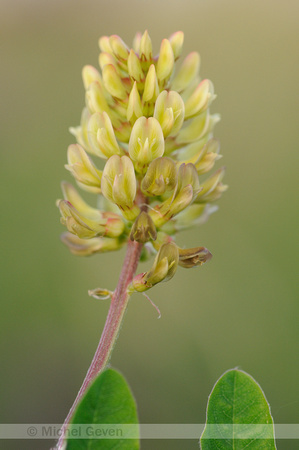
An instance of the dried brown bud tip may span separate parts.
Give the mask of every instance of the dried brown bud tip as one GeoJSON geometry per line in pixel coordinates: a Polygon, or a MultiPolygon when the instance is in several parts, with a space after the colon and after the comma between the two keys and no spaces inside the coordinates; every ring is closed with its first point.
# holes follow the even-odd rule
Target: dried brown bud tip
{"type": "Polygon", "coordinates": [[[190,268],[198,266],[203,264],[208,261],[212,258],[212,254],[209,251],[209,250],[204,247],[196,247],[198,248],[183,249],[179,248],[179,265],[182,267],[186,268],[190,268]]]}

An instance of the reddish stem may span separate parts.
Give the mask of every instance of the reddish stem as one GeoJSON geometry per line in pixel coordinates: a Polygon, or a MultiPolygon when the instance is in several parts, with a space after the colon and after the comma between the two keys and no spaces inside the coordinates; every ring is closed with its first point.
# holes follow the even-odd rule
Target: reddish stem
{"type": "Polygon", "coordinates": [[[120,329],[129,298],[127,291],[127,287],[131,282],[137,268],[142,248],[142,244],[128,240],[127,251],[117,286],[112,297],[108,314],[99,344],[82,385],[72,406],[65,420],[60,437],[55,449],[60,450],[64,448],[65,431],[76,408],[86,390],[95,377],[105,368],[109,360],[120,329]]]}

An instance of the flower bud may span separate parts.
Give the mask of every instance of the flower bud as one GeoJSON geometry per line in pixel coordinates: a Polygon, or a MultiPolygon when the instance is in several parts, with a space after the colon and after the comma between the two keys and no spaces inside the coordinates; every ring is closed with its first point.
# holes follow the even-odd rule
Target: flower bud
{"type": "Polygon", "coordinates": [[[128,71],[131,78],[136,81],[139,82],[144,79],[144,75],[139,58],[137,56],[133,50],[131,50],[128,59],[127,64],[128,62],[128,71]]]}
{"type": "Polygon", "coordinates": [[[205,151],[205,145],[207,144],[208,140],[208,136],[204,136],[203,138],[195,141],[183,147],[178,149],[172,153],[174,158],[180,163],[190,163],[195,164],[205,151]]]}
{"type": "Polygon", "coordinates": [[[140,55],[140,45],[142,37],[142,34],[139,32],[138,31],[134,37],[133,42],[133,46],[132,44],[133,50],[137,53],[135,54],[140,55]]]}
{"type": "Polygon", "coordinates": [[[169,220],[188,206],[196,197],[200,189],[198,177],[195,166],[189,163],[188,165],[183,164],[179,167],[176,187],[172,196],[171,196],[160,205],[157,205],[154,209],[149,212],[157,228],[160,227],[169,220]]]}
{"type": "Polygon", "coordinates": [[[146,212],[142,211],[136,219],[131,229],[130,238],[132,241],[136,241],[143,244],[151,240],[155,240],[157,236],[156,228],[150,216],[146,212]]]}
{"type": "Polygon", "coordinates": [[[67,227],[68,231],[83,239],[88,238],[92,238],[100,235],[104,236],[115,237],[119,236],[124,231],[124,224],[119,215],[112,213],[103,213],[100,211],[87,205],[86,203],[71,184],[63,182],[62,184],[62,188],[65,200],[60,200],[56,203],[60,210],[62,216],[61,223],[67,227]]]}
{"type": "Polygon", "coordinates": [[[76,127],[70,127],[69,130],[71,134],[75,137],[78,143],[79,144],[88,152],[92,154],[94,154],[94,152],[90,146],[89,144],[88,137],[87,126],[90,116],[90,114],[87,108],[84,108],[82,112],[80,126],[76,127]]]}
{"type": "Polygon", "coordinates": [[[64,199],[68,202],[75,208],[83,215],[87,217],[96,218],[102,217],[101,213],[99,210],[92,207],[87,204],[80,195],[73,185],[67,182],[62,182],[61,187],[63,194],[64,199]]]}
{"type": "Polygon", "coordinates": [[[190,205],[194,198],[194,193],[191,185],[189,184],[188,184],[178,191],[176,195],[172,201],[170,207],[164,215],[164,217],[163,221],[168,220],[169,220],[174,216],[179,213],[183,210],[188,206],[190,205]]]}
{"type": "Polygon", "coordinates": [[[101,112],[105,111],[109,113],[110,111],[109,107],[107,103],[105,95],[104,90],[100,83],[96,81],[93,81],[89,86],[86,92],[86,104],[90,113],[101,112]]]}
{"type": "Polygon", "coordinates": [[[170,133],[175,134],[177,133],[183,124],[184,120],[185,106],[182,98],[177,92],[173,91],[169,91],[163,90],[159,95],[155,103],[154,117],[158,120],[162,128],[165,139],[170,133]]]}
{"type": "Polygon", "coordinates": [[[105,159],[115,154],[118,155],[123,155],[124,152],[119,146],[116,139],[111,121],[107,113],[103,112],[104,113],[96,113],[91,116],[88,125],[88,138],[91,146],[96,154],[100,157],[105,159]]]}
{"type": "Polygon", "coordinates": [[[124,85],[122,82],[121,78],[117,72],[113,64],[108,64],[104,66],[102,70],[103,74],[103,82],[105,87],[110,94],[115,98],[123,100],[127,98],[127,93],[124,85]]]}
{"type": "Polygon", "coordinates": [[[212,82],[206,79],[201,81],[197,87],[192,94],[185,103],[185,118],[188,119],[204,111],[210,104],[216,96],[214,94],[214,88],[212,82]]]}
{"type": "Polygon", "coordinates": [[[153,160],[158,157],[163,155],[164,151],[164,138],[162,129],[158,121],[154,117],[147,118],[143,116],[136,120],[131,133],[129,144],[129,154],[132,160],[136,162],[136,169],[140,172],[144,171],[144,168],[153,160]]]}
{"type": "Polygon", "coordinates": [[[97,69],[90,65],[87,65],[83,67],[82,74],[83,83],[86,90],[87,90],[91,83],[95,81],[100,83],[101,85],[102,83],[102,79],[100,74],[97,69]]]}
{"type": "Polygon", "coordinates": [[[202,189],[199,193],[195,201],[199,203],[205,202],[209,202],[217,200],[227,188],[228,186],[221,183],[225,172],[225,168],[223,167],[218,169],[214,174],[204,181],[201,185],[202,189]]]}
{"type": "Polygon", "coordinates": [[[209,250],[204,247],[196,247],[198,248],[183,249],[179,248],[179,260],[178,264],[182,267],[186,268],[190,268],[198,266],[203,264],[208,261],[212,258],[212,254],[209,251],[209,250]]]}
{"type": "Polygon", "coordinates": [[[98,211],[91,216],[84,215],[79,211],[67,200],[61,200],[56,203],[61,213],[61,223],[66,226],[69,232],[74,234],[83,239],[87,239],[99,236],[109,236],[113,237],[118,236],[124,231],[124,225],[120,218],[114,214],[110,213],[102,213],[98,211]]]}
{"type": "Polygon", "coordinates": [[[143,97],[142,95],[143,102],[155,102],[155,101],[159,94],[159,88],[158,83],[155,66],[152,64],[149,69],[145,79],[143,97]]]}
{"type": "Polygon", "coordinates": [[[102,172],[97,169],[82,147],[79,145],[73,144],[68,147],[68,164],[64,166],[70,171],[75,178],[85,190],[88,190],[92,192],[99,193],[101,192],[101,182],[102,172]]]}
{"type": "Polygon", "coordinates": [[[177,245],[173,242],[163,244],[160,248],[155,260],[153,266],[147,274],[145,278],[148,284],[151,284],[154,278],[159,275],[157,269],[159,265],[162,261],[166,259],[168,268],[166,276],[163,277],[163,281],[167,281],[173,277],[177,269],[178,261],[179,257],[177,245]]]}
{"type": "Polygon", "coordinates": [[[117,35],[111,35],[109,39],[109,43],[112,50],[117,59],[124,61],[126,61],[128,57],[129,51],[129,49],[122,39],[117,35]]]}
{"type": "Polygon", "coordinates": [[[205,145],[202,151],[198,157],[195,163],[195,166],[199,175],[201,175],[211,170],[213,167],[216,161],[222,157],[219,153],[220,148],[220,144],[218,140],[211,138],[205,145]]]}
{"type": "Polygon", "coordinates": [[[176,60],[177,60],[181,54],[184,40],[184,33],[181,31],[179,31],[174,33],[170,36],[169,41],[171,45],[173,52],[175,61],[176,60]]]}
{"type": "Polygon", "coordinates": [[[218,114],[210,115],[209,111],[207,110],[194,118],[190,122],[190,124],[180,130],[178,134],[175,138],[175,141],[178,146],[196,141],[203,138],[207,134],[211,133],[216,123],[220,120],[220,116],[218,114]]]}
{"type": "Polygon", "coordinates": [[[106,163],[103,173],[101,185],[103,195],[109,200],[115,203],[121,210],[123,214],[128,220],[132,220],[136,218],[140,211],[139,208],[134,205],[134,201],[136,194],[136,179],[133,164],[129,157],[125,156],[120,157],[117,155],[113,155],[106,163]]]}
{"type": "Polygon", "coordinates": [[[143,192],[150,196],[158,196],[164,194],[168,190],[172,190],[175,188],[177,181],[177,170],[175,162],[171,158],[165,157],[160,157],[153,160],[150,164],[141,184],[141,188],[143,192]]]}
{"type": "Polygon", "coordinates": [[[159,282],[163,281],[167,281],[173,277],[177,269],[179,257],[178,248],[175,243],[171,242],[162,245],[155,259],[154,263],[152,267],[149,271],[139,275],[135,276],[132,283],[132,287],[138,292],[142,292],[149,289],[159,282]]]}
{"type": "Polygon", "coordinates": [[[136,80],[130,93],[129,98],[127,110],[127,120],[134,124],[137,119],[143,115],[142,106],[138,90],[136,80]]]}
{"type": "Polygon", "coordinates": [[[101,52],[99,56],[99,65],[103,71],[104,66],[107,65],[113,65],[117,74],[120,76],[120,70],[117,63],[117,60],[113,54],[106,52],[101,52]]]}
{"type": "Polygon", "coordinates": [[[115,238],[101,237],[97,237],[89,239],[81,239],[75,235],[68,232],[61,234],[61,241],[68,247],[72,254],[82,256],[89,256],[96,253],[103,253],[108,251],[112,251],[120,249],[123,243],[120,239],[115,238]]]}
{"type": "Polygon", "coordinates": [[[176,190],[175,195],[187,186],[190,185],[192,188],[194,199],[200,190],[200,186],[198,176],[196,169],[194,165],[190,163],[187,164],[181,164],[178,171],[178,181],[176,190]]]}
{"type": "Polygon", "coordinates": [[[60,220],[63,225],[65,225],[70,233],[75,234],[80,238],[84,239],[87,238],[91,238],[104,233],[104,224],[101,222],[103,217],[99,217],[98,221],[84,220],[82,215],[75,209],[71,203],[65,200],[59,200],[57,203],[62,217],[60,220]]]}
{"type": "Polygon", "coordinates": [[[185,146],[183,150],[177,152],[177,158],[180,162],[189,163],[193,163],[195,166],[199,175],[203,174],[210,170],[214,165],[215,161],[221,158],[221,155],[219,155],[220,145],[218,140],[214,138],[207,140],[207,136],[201,139],[190,144],[185,146]]]}
{"type": "Polygon", "coordinates": [[[160,82],[162,82],[168,78],[169,78],[172,72],[174,65],[174,54],[172,48],[172,47],[168,39],[163,39],[161,44],[160,51],[157,63],[157,77],[160,82]]]}
{"type": "Polygon", "coordinates": [[[181,67],[171,83],[171,88],[176,91],[180,92],[184,91],[193,80],[198,76],[200,64],[200,56],[197,52],[193,52],[188,55],[183,62],[181,67]]]}
{"type": "Polygon", "coordinates": [[[139,54],[141,58],[142,61],[147,60],[147,61],[151,60],[152,56],[152,45],[150,37],[147,30],[146,30],[142,36],[140,41],[140,45],[139,54]]]}
{"type": "Polygon", "coordinates": [[[107,36],[102,36],[99,40],[99,46],[101,51],[104,52],[112,53],[111,45],[110,44],[109,37],[107,36]]]}

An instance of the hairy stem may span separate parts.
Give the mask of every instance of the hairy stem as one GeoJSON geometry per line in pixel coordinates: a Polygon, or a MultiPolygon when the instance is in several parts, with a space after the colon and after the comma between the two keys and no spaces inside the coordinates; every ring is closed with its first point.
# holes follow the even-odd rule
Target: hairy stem
{"type": "Polygon", "coordinates": [[[76,408],[86,390],[95,377],[105,368],[109,360],[120,329],[129,298],[127,292],[127,288],[132,280],[138,265],[142,247],[142,244],[129,240],[128,243],[125,258],[117,286],[112,297],[110,307],[100,341],[88,371],[72,407],[69,412],[64,423],[62,432],[58,442],[55,448],[58,450],[62,450],[64,447],[65,431],[76,408]]]}

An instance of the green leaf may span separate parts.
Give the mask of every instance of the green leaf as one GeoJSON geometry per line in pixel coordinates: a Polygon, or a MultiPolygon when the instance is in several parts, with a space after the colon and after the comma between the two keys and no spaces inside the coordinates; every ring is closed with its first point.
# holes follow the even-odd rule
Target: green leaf
{"type": "Polygon", "coordinates": [[[223,450],[230,449],[239,450],[243,449],[250,450],[271,450],[276,449],[274,437],[274,427],[269,405],[261,388],[255,380],[249,375],[241,370],[234,369],[225,372],[215,385],[210,395],[207,410],[207,421],[200,440],[200,445],[202,450],[223,450]]]}
{"type": "Polygon", "coordinates": [[[137,413],[135,401],[127,383],[123,376],[114,370],[108,369],[101,373],[90,386],[77,408],[74,415],[67,433],[67,450],[99,450],[103,449],[139,450],[139,430],[137,413]],[[76,433],[80,433],[81,439],[76,438],[76,433]],[[95,439],[95,431],[101,439],[95,439]]]}

